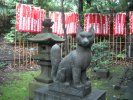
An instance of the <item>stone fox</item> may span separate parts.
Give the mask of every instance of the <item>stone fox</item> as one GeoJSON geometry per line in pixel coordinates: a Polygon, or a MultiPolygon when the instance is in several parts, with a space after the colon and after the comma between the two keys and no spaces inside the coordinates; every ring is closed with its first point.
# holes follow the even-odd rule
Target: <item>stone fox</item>
{"type": "Polygon", "coordinates": [[[77,42],[77,46],[76,50],[71,51],[67,56],[62,59],[61,58],[61,52],[60,48],[56,43],[51,49],[51,60],[52,68],[51,75],[54,81],[76,85],[84,84],[87,80],[86,71],[87,67],[89,67],[91,59],[91,47],[93,43],[95,35],[93,27],[92,26],[88,32],[82,32],[84,31],[80,28],[81,29],[77,29],[76,38],[77,42]]]}

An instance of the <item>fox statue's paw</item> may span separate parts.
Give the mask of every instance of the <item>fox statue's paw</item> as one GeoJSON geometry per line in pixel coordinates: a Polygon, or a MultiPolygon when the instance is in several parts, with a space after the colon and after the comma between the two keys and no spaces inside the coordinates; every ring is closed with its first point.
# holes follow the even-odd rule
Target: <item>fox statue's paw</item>
{"type": "Polygon", "coordinates": [[[68,82],[64,82],[64,84],[66,87],[70,86],[70,83],[68,82]]]}
{"type": "Polygon", "coordinates": [[[85,88],[87,88],[91,86],[91,82],[90,81],[86,81],[85,84],[85,88]]]}
{"type": "Polygon", "coordinates": [[[89,81],[84,82],[86,83],[81,83],[73,86],[78,89],[83,89],[87,88],[91,86],[91,82],[89,81]]]}
{"type": "Polygon", "coordinates": [[[73,86],[77,89],[81,89],[85,88],[85,85],[83,84],[80,84],[73,86]]]}

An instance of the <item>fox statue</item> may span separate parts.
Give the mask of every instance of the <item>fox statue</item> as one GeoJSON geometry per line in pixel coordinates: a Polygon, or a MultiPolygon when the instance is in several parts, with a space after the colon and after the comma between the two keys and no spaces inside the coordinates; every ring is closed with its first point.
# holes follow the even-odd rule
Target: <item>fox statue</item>
{"type": "Polygon", "coordinates": [[[94,30],[92,26],[88,32],[82,32],[84,31],[80,28],[77,29],[76,37],[77,45],[77,46],[76,50],[71,51],[69,54],[62,59],[61,56],[61,51],[60,47],[56,44],[51,48],[51,60],[52,68],[51,75],[53,79],[54,82],[59,82],[64,83],[69,85],[71,84],[75,86],[80,86],[78,85],[85,84],[88,80],[88,79],[86,75],[86,70],[89,66],[91,61],[91,47],[93,43],[95,36],[94,30]]]}

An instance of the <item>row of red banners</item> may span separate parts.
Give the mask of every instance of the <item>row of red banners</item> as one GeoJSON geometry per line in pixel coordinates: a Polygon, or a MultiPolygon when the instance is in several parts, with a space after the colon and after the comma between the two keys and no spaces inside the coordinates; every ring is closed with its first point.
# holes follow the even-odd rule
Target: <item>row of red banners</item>
{"type": "MultiPolygon", "coordinates": [[[[39,7],[35,7],[31,5],[21,4],[16,4],[16,29],[17,31],[26,32],[36,33],[40,33],[42,29],[42,24],[41,24],[44,19],[46,15],[46,11],[42,9],[39,7]]],[[[98,13],[89,13],[84,15],[84,31],[88,31],[93,24],[96,35],[109,35],[110,33],[110,15],[106,15],[98,13]]],[[[126,34],[126,13],[118,13],[114,15],[113,20],[113,34],[116,36],[122,36],[126,34]]],[[[76,29],[79,24],[79,15],[76,13],[65,13],[65,25],[67,34],[72,34],[70,35],[76,34],[76,29]]],[[[49,12],[49,18],[51,18],[54,23],[52,27],[53,31],[53,33],[60,35],[63,35],[62,20],[62,16],[61,12],[49,12]]],[[[129,12],[130,24],[130,34],[133,34],[133,12],[129,12]]]]}
{"type": "MultiPolygon", "coordinates": [[[[92,26],[93,24],[96,35],[109,35],[110,33],[110,15],[105,15],[97,13],[92,13],[88,14],[85,14],[84,17],[85,17],[84,22],[84,30],[87,31],[88,31],[91,26],[92,26]]],[[[122,36],[126,34],[126,13],[118,13],[114,15],[113,18],[113,34],[116,36],[122,36]]],[[[132,25],[133,23],[131,24],[129,25],[132,25]]],[[[133,33],[133,32],[129,32],[132,33],[133,33]]]]}
{"type": "MultiPolygon", "coordinates": [[[[88,31],[92,25],[94,28],[95,34],[98,35],[103,35],[105,36],[110,34],[110,15],[106,15],[98,13],[89,13],[84,15],[84,31],[88,31]]],[[[113,20],[113,34],[116,36],[122,36],[126,34],[126,14],[124,13],[117,13],[119,14],[115,14],[113,20]]],[[[76,33],[76,29],[79,24],[78,14],[76,13],[65,13],[65,25],[67,32],[67,34],[75,35],[76,33]]],[[[53,27],[52,25],[53,33],[63,36],[61,35],[65,35],[63,33],[62,22],[61,16],[62,16],[60,12],[49,12],[49,16],[52,20],[54,23],[53,27]]]]}
{"type": "Polygon", "coordinates": [[[39,7],[35,7],[31,5],[21,4],[16,4],[16,29],[17,31],[26,32],[38,33],[41,32],[42,28],[42,22],[44,19],[46,15],[46,11],[42,9],[39,7]]]}

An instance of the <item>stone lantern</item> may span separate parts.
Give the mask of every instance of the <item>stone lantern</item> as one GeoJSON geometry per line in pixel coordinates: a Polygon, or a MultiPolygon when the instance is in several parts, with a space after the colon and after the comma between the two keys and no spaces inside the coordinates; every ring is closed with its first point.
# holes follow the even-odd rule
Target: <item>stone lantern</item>
{"type": "MultiPolygon", "coordinates": [[[[39,76],[37,77],[35,77],[35,79],[38,83],[39,81],[39,86],[37,83],[36,85],[34,84],[35,82],[31,84],[33,85],[29,87],[34,87],[29,89],[32,89],[29,91],[33,92],[34,89],[35,91],[35,89],[42,86],[42,85],[40,86],[40,82],[42,84],[42,83],[47,84],[51,83],[52,82],[51,73],[51,67],[50,52],[51,48],[54,44],[63,42],[64,40],[65,39],[61,38],[58,36],[54,34],[52,34],[52,29],[50,28],[53,24],[53,22],[51,22],[51,19],[45,19],[42,24],[44,28],[42,29],[42,33],[38,34],[37,35],[33,37],[28,39],[30,41],[36,43],[38,43],[39,50],[38,51],[38,55],[36,55],[32,56],[32,59],[37,60],[38,60],[38,66],[39,64],[41,68],[41,72],[39,76]]],[[[30,94],[34,95],[31,93],[30,93],[30,94]]]]}

